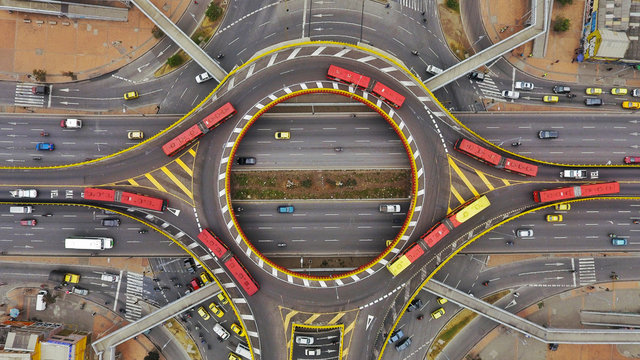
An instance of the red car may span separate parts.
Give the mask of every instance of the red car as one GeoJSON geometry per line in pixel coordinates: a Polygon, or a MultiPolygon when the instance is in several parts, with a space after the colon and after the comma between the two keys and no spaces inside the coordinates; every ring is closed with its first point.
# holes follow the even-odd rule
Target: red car
{"type": "Polygon", "coordinates": [[[640,163],[640,157],[638,156],[628,156],[624,158],[624,162],[627,164],[638,163],[640,163]]]}
{"type": "Polygon", "coordinates": [[[23,226],[36,226],[37,222],[35,219],[24,219],[20,221],[20,224],[23,226]]]}
{"type": "Polygon", "coordinates": [[[201,281],[197,278],[194,278],[190,283],[193,289],[194,290],[198,290],[202,285],[201,281]]]}

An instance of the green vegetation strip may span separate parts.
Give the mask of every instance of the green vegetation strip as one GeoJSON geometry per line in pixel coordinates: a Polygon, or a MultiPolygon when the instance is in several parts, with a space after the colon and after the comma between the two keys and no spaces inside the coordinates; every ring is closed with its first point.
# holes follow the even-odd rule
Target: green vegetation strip
{"type": "MultiPolygon", "coordinates": [[[[464,309],[457,314],[443,329],[434,340],[432,343],[432,347],[428,350],[427,360],[435,360],[436,358],[448,343],[452,339],[470,322],[478,315],[476,313],[466,309],[464,309]]],[[[483,300],[488,303],[492,304],[510,293],[510,291],[507,290],[491,295],[483,300]]]]}
{"type": "Polygon", "coordinates": [[[234,171],[231,175],[231,200],[268,200],[291,199],[365,199],[388,198],[410,198],[411,184],[410,169],[405,170],[358,170],[338,171],[334,170],[286,171],[234,171]]]}

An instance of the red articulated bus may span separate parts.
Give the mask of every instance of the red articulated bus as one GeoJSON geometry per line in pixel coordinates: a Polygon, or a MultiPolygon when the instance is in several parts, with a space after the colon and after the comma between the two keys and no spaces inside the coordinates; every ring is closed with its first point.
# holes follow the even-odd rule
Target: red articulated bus
{"type": "Polygon", "coordinates": [[[84,200],[90,200],[117,203],[158,211],[165,211],[167,204],[167,200],[163,199],[117,190],[92,188],[84,188],[84,200]]]}
{"type": "Polygon", "coordinates": [[[393,107],[400,108],[403,104],[405,100],[405,97],[396,92],[390,88],[386,86],[380,82],[377,82],[374,86],[372,90],[373,94],[379,97],[393,107]]]}
{"type": "Polygon", "coordinates": [[[251,276],[246,269],[238,260],[236,256],[233,256],[224,262],[225,265],[239,285],[244,289],[246,293],[250,296],[254,294],[258,291],[259,287],[258,283],[251,276]]]}
{"type": "Polygon", "coordinates": [[[226,103],[201,121],[192,126],[182,133],[162,146],[162,148],[166,155],[172,156],[187,146],[191,143],[222,123],[235,114],[236,110],[230,103],[226,103]]]}
{"type": "Polygon", "coordinates": [[[539,202],[546,202],[564,200],[579,197],[586,197],[619,193],[620,191],[620,186],[618,182],[610,182],[606,183],[588,184],[554,189],[534,191],[533,194],[534,201],[539,202]]]}
{"type": "Polygon", "coordinates": [[[500,155],[482,146],[463,138],[457,141],[454,145],[454,149],[460,152],[497,168],[516,173],[520,175],[536,177],[538,170],[538,166],[512,159],[500,155]]]}
{"type": "Polygon", "coordinates": [[[421,236],[421,240],[423,240],[429,247],[433,247],[439,241],[447,235],[450,231],[448,227],[444,223],[439,222],[430,229],[423,235],[421,236]]]}
{"type": "Polygon", "coordinates": [[[347,70],[334,65],[330,65],[327,75],[328,79],[356,86],[364,90],[368,88],[371,80],[369,77],[347,70]]]}
{"type": "Polygon", "coordinates": [[[228,248],[210,229],[206,228],[198,235],[198,239],[199,239],[211,250],[218,259],[222,259],[224,255],[228,252],[228,248]]]}

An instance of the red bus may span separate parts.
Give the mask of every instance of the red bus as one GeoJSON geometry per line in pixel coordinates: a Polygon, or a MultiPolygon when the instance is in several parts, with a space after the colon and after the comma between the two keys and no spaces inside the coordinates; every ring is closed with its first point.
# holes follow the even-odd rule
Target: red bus
{"type": "Polygon", "coordinates": [[[253,279],[244,266],[240,263],[235,255],[230,258],[224,263],[234,278],[240,286],[244,289],[246,293],[250,296],[254,294],[258,291],[259,287],[258,283],[253,279]]]}
{"type": "Polygon", "coordinates": [[[446,225],[440,222],[439,222],[430,229],[423,235],[421,236],[421,240],[425,241],[428,247],[432,247],[445,236],[450,232],[450,231],[446,225]]]}
{"type": "Polygon", "coordinates": [[[537,176],[538,166],[512,159],[508,158],[504,158],[504,165],[503,169],[507,171],[514,172],[518,174],[523,175],[534,177],[537,176]]]}
{"type": "Polygon", "coordinates": [[[403,104],[406,98],[383,84],[381,82],[377,82],[374,86],[372,90],[373,94],[379,97],[390,105],[396,108],[400,108],[403,104]]]}
{"type": "Polygon", "coordinates": [[[478,160],[489,164],[495,166],[499,165],[502,158],[502,156],[477,144],[470,141],[466,139],[462,138],[457,141],[454,145],[454,149],[478,160]]]}
{"type": "Polygon", "coordinates": [[[368,88],[370,83],[370,78],[366,76],[344,69],[334,65],[330,65],[327,75],[328,79],[341,82],[348,84],[352,84],[364,90],[368,88]]]}
{"type": "Polygon", "coordinates": [[[611,182],[607,183],[589,184],[546,190],[533,191],[533,196],[535,202],[546,202],[570,199],[577,197],[586,197],[619,193],[620,187],[618,182],[611,182]]]}
{"type": "Polygon", "coordinates": [[[166,155],[172,156],[187,146],[193,141],[194,141],[222,123],[235,114],[236,112],[235,108],[229,103],[225,103],[225,104],[199,122],[192,126],[182,133],[162,146],[162,148],[166,155]]]}
{"type": "Polygon", "coordinates": [[[120,203],[137,207],[158,211],[165,211],[167,204],[167,200],[138,194],[123,191],[106,189],[88,188],[84,188],[84,199],[89,200],[109,202],[120,203]]]}
{"type": "Polygon", "coordinates": [[[214,233],[209,229],[205,228],[198,236],[198,240],[199,239],[211,250],[218,259],[222,259],[227,252],[228,248],[214,233]]]}
{"type": "Polygon", "coordinates": [[[482,146],[463,138],[457,141],[454,145],[454,149],[462,153],[500,169],[507,171],[516,173],[520,175],[536,177],[538,170],[538,166],[524,162],[504,157],[482,146]]]}

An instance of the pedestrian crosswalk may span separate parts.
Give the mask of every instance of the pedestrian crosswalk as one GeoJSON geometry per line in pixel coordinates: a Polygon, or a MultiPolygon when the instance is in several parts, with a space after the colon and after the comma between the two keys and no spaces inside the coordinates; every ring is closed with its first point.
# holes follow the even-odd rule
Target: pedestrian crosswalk
{"type": "Polygon", "coordinates": [[[16,106],[29,107],[45,107],[46,101],[49,97],[49,95],[37,95],[32,93],[32,88],[37,84],[29,83],[17,83],[16,86],[14,98],[14,103],[16,106]]]}
{"type": "Polygon", "coordinates": [[[141,274],[130,272],[127,273],[126,290],[125,296],[126,297],[124,317],[130,321],[135,321],[141,318],[141,305],[139,305],[139,301],[142,300],[143,288],[143,282],[144,278],[141,274]]]}
{"type": "Polygon", "coordinates": [[[579,280],[580,286],[588,285],[596,282],[595,262],[594,258],[578,258],[578,270],[579,280]]]}
{"type": "Polygon", "coordinates": [[[480,82],[471,82],[476,84],[482,93],[483,96],[487,98],[491,98],[499,100],[503,100],[500,89],[498,88],[496,84],[491,78],[488,74],[485,77],[484,81],[480,82]]]}
{"type": "Polygon", "coordinates": [[[394,1],[405,7],[418,11],[423,11],[423,4],[425,0],[396,0],[394,1]]]}

